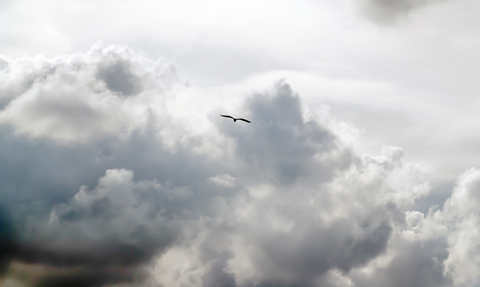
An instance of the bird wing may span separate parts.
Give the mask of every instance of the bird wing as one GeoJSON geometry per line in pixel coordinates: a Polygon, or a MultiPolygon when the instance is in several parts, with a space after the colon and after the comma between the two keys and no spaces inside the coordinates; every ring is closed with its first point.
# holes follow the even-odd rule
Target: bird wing
{"type": "Polygon", "coordinates": [[[232,116],[226,115],[220,115],[220,116],[229,118],[234,119],[232,116]]]}
{"type": "Polygon", "coordinates": [[[243,118],[237,118],[237,120],[241,120],[247,122],[248,123],[252,123],[250,121],[243,118]]]}

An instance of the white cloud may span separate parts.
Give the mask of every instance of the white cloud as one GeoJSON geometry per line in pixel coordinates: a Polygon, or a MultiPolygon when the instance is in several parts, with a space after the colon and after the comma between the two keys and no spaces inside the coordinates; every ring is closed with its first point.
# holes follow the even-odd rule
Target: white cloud
{"type": "Polygon", "coordinates": [[[237,180],[233,177],[227,174],[222,174],[224,175],[217,175],[209,179],[216,183],[218,183],[217,184],[226,186],[231,187],[235,186],[235,181],[237,180]]]}
{"type": "Polygon", "coordinates": [[[478,241],[480,238],[479,228],[480,218],[478,213],[480,201],[479,202],[480,186],[480,170],[473,168],[463,173],[459,178],[451,197],[445,203],[443,214],[445,222],[450,231],[448,238],[450,247],[450,253],[448,258],[445,262],[446,266],[446,272],[451,275],[457,286],[470,286],[476,284],[480,275],[480,258],[477,252],[479,246],[478,241]]]}
{"type": "Polygon", "coordinates": [[[150,114],[161,117],[161,110],[169,89],[176,84],[174,72],[166,61],[152,61],[142,55],[134,54],[126,47],[114,46],[104,49],[101,44],[97,44],[87,53],[49,59],[40,56],[32,58],[22,58],[8,63],[0,74],[2,85],[1,92],[4,108],[0,115],[0,122],[13,125],[18,132],[27,134],[33,137],[44,137],[51,138],[61,143],[84,142],[119,134],[128,134],[132,129],[144,124],[150,114]]]}

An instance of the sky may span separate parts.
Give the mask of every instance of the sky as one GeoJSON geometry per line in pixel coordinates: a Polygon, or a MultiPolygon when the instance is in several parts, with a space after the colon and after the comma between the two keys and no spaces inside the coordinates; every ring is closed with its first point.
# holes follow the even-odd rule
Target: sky
{"type": "Polygon", "coordinates": [[[479,85],[480,2],[471,0],[401,0],[275,1],[271,0],[217,1],[116,1],[0,0],[0,287],[86,286],[165,287],[212,286],[227,287],[321,287],[480,286],[480,169],[480,146],[479,85]],[[220,117],[220,113],[247,118],[251,124],[220,117]]]}

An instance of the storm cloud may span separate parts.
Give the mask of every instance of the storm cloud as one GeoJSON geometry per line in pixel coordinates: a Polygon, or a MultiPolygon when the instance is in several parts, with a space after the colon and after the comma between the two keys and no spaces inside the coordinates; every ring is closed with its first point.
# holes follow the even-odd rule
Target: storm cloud
{"type": "Polygon", "coordinates": [[[180,81],[171,63],[164,59],[153,60],[126,47],[96,45],[89,52],[52,58],[36,57],[7,61],[0,70],[0,99],[3,105],[0,115],[0,200],[4,208],[0,216],[0,271],[6,279],[4,286],[15,283],[25,286],[102,286],[120,284],[135,286],[460,286],[476,283],[480,270],[476,256],[469,251],[477,247],[479,170],[471,169],[462,174],[444,207],[432,207],[427,214],[414,210],[415,202],[429,194],[430,186],[424,179],[425,171],[421,164],[404,162],[404,152],[400,147],[386,146],[376,155],[360,155],[346,138],[355,138],[356,130],[327,116],[307,116],[301,98],[285,80],[278,80],[270,90],[253,93],[240,105],[228,111],[250,119],[252,124],[238,124],[217,115],[226,108],[214,103],[207,117],[210,125],[201,133],[194,133],[172,109],[179,93],[190,88],[180,81]]]}

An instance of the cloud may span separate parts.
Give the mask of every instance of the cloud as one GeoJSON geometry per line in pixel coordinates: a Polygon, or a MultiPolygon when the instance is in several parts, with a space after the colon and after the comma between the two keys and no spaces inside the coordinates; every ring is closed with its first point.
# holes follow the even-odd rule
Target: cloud
{"type": "Polygon", "coordinates": [[[476,251],[479,247],[478,241],[479,237],[478,228],[480,220],[478,213],[479,204],[480,180],[480,171],[475,168],[471,168],[463,173],[459,178],[453,191],[452,195],[445,203],[443,214],[444,225],[448,226],[450,232],[448,236],[450,248],[450,253],[446,263],[446,272],[451,275],[457,286],[470,286],[476,284],[480,275],[479,255],[476,251]]]}
{"type": "Polygon", "coordinates": [[[426,6],[432,4],[444,1],[445,0],[360,0],[360,7],[362,12],[368,17],[374,21],[379,23],[386,24],[390,24],[395,22],[401,18],[406,16],[416,10],[426,6]]]}
{"type": "Polygon", "coordinates": [[[137,94],[142,90],[141,83],[141,78],[134,74],[131,70],[130,63],[121,59],[117,59],[111,63],[110,63],[105,66],[100,66],[96,75],[98,78],[103,80],[111,91],[118,92],[122,95],[128,96],[137,94]]]}
{"type": "Polygon", "coordinates": [[[136,125],[145,120],[148,110],[147,106],[139,105],[138,101],[145,101],[145,98],[152,98],[157,93],[161,93],[170,85],[174,84],[175,75],[166,61],[152,61],[139,54],[134,54],[126,47],[113,46],[105,49],[98,43],[88,53],[47,59],[40,56],[29,58],[22,58],[11,62],[1,71],[2,81],[0,101],[4,109],[0,117],[0,122],[10,124],[19,132],[34,137],[47,137],[63,143],[83,141],[104,138],[109,135],[128,132],[136,125]],[[131,100],[122,100],[126,96],[135,95],[139,96],[131,100]],[[158,81],[159,77],[167,80],[158,81]]]}
{"type": "Polygon", "coordinates": [[[425,171],[421,164],[404,162],[404,151],[399,147],[385,146],[379,155],[359,155],[352,146],[358,131],[327,117],[306,117],[301,98],[285,80],[278,81],[270,90],[254,93],[230,113],[250,119],[251,124],[222,119],[217,115],[224,110],[213,103],[209,115],[210,127],[199,133],[190,132],[170,107],[182,105],[176,102],[176,92],[189,88],[181,84],[168,61],[155,61],[125,47],[96,45],[89,52],[50,59],[38,57],[9,61],[1,73],[0,99],[5,102],[0,117],[0,199],[6,210],[0,216],[0,251],[0,269],[9,284],[31,286],[200,286],[467,286],[476,283],[480,270],[475,252],[478,224],[478,169],[471,169],[462,174],[444,207],[433,207],[425,214],[415,209],[415,203],[429,194],[430,186],[424,179],[425,171]]]}
{"type": "MultiPolygon", "coordinates": [[[[151,202],[159,186],[153,182],[132,183],[133,172],[124,170],[108,170],[106,176],[100,179],[97,188],[91,191],[84,187],[67,203],[55,204],[50,214],[48,223],[36,235],[36,240],[20,241],[16,243],[7,240],[3,245],[9,246],[10,254],[1,255],[4,260],[13,259],[24,264],[38,264],[53,267],[53,270],[45,270],[40,278],[35,280],[34,286],[62,286],[76,284],[80,286],[99,286],[109,283],[134,281],[142,276],[136,271],[136,267],[147,264],[157,252],[160,252],[174,240],[178,229],[173,222],[166,221],[160,214],[165,211],[151,202]]],[[[169,204],[165,200],[162,204],[169,204]]]]}
{"type": "Polygon", "coordinates": [[[8,215],[8,213],[4,210],[0,208],[0,275],[5,273],[8,267],[9,262],[11,261],[14,256],[12,249],[16,240],[13,226],[10,222],[11,220],[8,215]]]}

